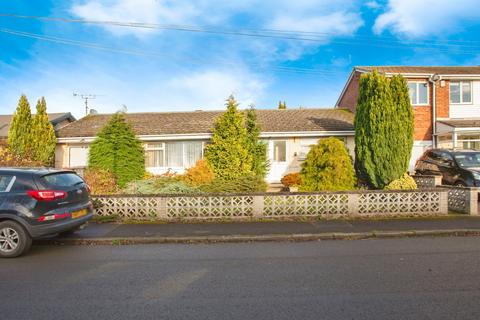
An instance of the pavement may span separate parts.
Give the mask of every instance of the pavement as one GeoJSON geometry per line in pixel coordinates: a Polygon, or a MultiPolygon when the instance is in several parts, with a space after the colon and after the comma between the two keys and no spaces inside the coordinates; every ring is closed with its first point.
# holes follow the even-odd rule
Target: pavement
{"type": "Polygon", "coordinates": [[[264,320],[319,319],[393,319],[477,320],[480,313],[480,237],[436,237],[432,238],[371,239],[358,241],[332,241],[190,244],[159,244],[118,246],[106,245],[84,246],[34,246],[29,254],[16,259],[4,259],[0,261],[0,318],[7,320],[68,320],[177,319],[223,320],[258,319],[264,320]]]}
{"type": "Polygon", "coordinates": [[[134,244],[157,243],[228,242],[261,241],[292,241],[313,240],[378,238],[420,236],[457,236],[480,235],[480,217],[458,215],[438,218],[423,218],[372,220],[320,220],[304,221],[248,222],[162,223],[123,224],[117,223],[91,223],[84,229],[72,235],[63,237],[49,237],[36,242],[37,244],[57,242],[67,244],[134,244]]]}

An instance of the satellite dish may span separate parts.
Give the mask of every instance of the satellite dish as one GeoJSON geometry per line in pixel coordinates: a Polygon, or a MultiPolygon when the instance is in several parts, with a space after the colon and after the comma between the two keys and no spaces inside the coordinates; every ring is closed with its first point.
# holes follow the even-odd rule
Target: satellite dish
{"type": "Polygon", "coordinates": [[[90,115],[94,115],[98,114],[98,111],[94,109],[90,109],[89,115],[90,113],[90,115]]]}
{"type": "Polygon", "coordinates": [[[127,113],[128,109],[126,105],[124,103],[119,111],[122,113],[127,113]]]}

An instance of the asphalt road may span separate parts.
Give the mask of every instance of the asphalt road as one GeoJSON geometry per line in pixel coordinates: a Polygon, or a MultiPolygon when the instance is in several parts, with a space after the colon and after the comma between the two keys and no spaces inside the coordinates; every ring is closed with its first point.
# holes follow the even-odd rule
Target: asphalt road
{"type": "Polygon", "coordinates": [[[29,255],[15,260],[0,260],[0,320],[27,319],[220,319],[450,319],[480,319],[480,238],[415,238],[353,241],[334,241],[291,243],[261,243],[186,245],[92,246],[36,246],[29,255]]]}

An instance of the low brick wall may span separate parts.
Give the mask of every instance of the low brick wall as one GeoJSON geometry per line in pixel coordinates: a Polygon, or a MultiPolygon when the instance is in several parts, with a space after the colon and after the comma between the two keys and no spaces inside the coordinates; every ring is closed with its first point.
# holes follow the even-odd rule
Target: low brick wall
{"type": "Polygon", "coordinates": [[[123,219],[148,220],[169,220],[190,219],[194,220],[211,219],[285,218],[294,217],[346,218],[351,217],[396,217],[444,215],[448,214],[448,190],[439,188],[410,191],[366,191],[344,192],[290,193],[221,194],[197,195],[130,195],[94,196],[97,216],[106,216],[117,215],[123,219]]]}

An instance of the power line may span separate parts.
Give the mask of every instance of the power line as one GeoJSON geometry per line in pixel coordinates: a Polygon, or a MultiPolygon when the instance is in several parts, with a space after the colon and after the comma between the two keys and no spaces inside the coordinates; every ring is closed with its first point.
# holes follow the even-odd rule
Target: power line
{"type": "MultiPolygon", "coordinates": [[[[200,33],[254,37],[304,41],[309,42],[326,42],[338,44],[353,45],[351,44],[391,48],[403,48],[407,45],[415,45],[415,48],[435,50],[439,50],[439,47],[444,47],[461,50],[466,48],[480,49],[480,42],[476,41],[454,40],[442,41],[432,42],[434,41],[400,40],[389,37],[376,37],[357,35],[352,39],[348,38],[343,40],[329,38],[333,36],[338,37],[338,34],[323,32],[288,30],[266,29],[245,29],[235,30],[204,26],[205,27],[182,25],[171,25],[148,23],[113,21],[77,19],[37,16],[32,16],[9,14],[3,13],[0,16],[24,19],[32,19],[74,23],[104,25],[126,27],[153,29],[181,31],[200,33]],[[370,42],[365,43],[366,40],[370,42]]],[[[478,51],[473,52],[464,50],[460,53],[477,54],[478,51]]]]}
{"type": "MultiPolygon", "coordinates": [[[[134,50],[129,50],[109,47],[100,44],[63,38],[52,36],[41,35],[27,32],[3,28],[0,28],[0,32],[8,34],[31,38],[46,41],[69,45],[82,47],[130,55],[151,57],[156,58],[165,58],[166,55],[157,52],[153,52],[134,50]]],[[[267,67],[270,69],[281,72],[305,74],[306,75],[323,75],[337,73],[333,71],[314,69],[279,66],[267,67]]],[[[200,63],[206,62],[199,59],[190,59],[189,62],[200,63]]],[[[258,64],[252,66],[260,68],[266,68],[263,66],[258,64]]],[[[170,56],[168,57],[176,60],[180,60],[178,57],[170,56]]],[[[224,62],[227,64],[235,66],[230,62],[224,62]]]]}

